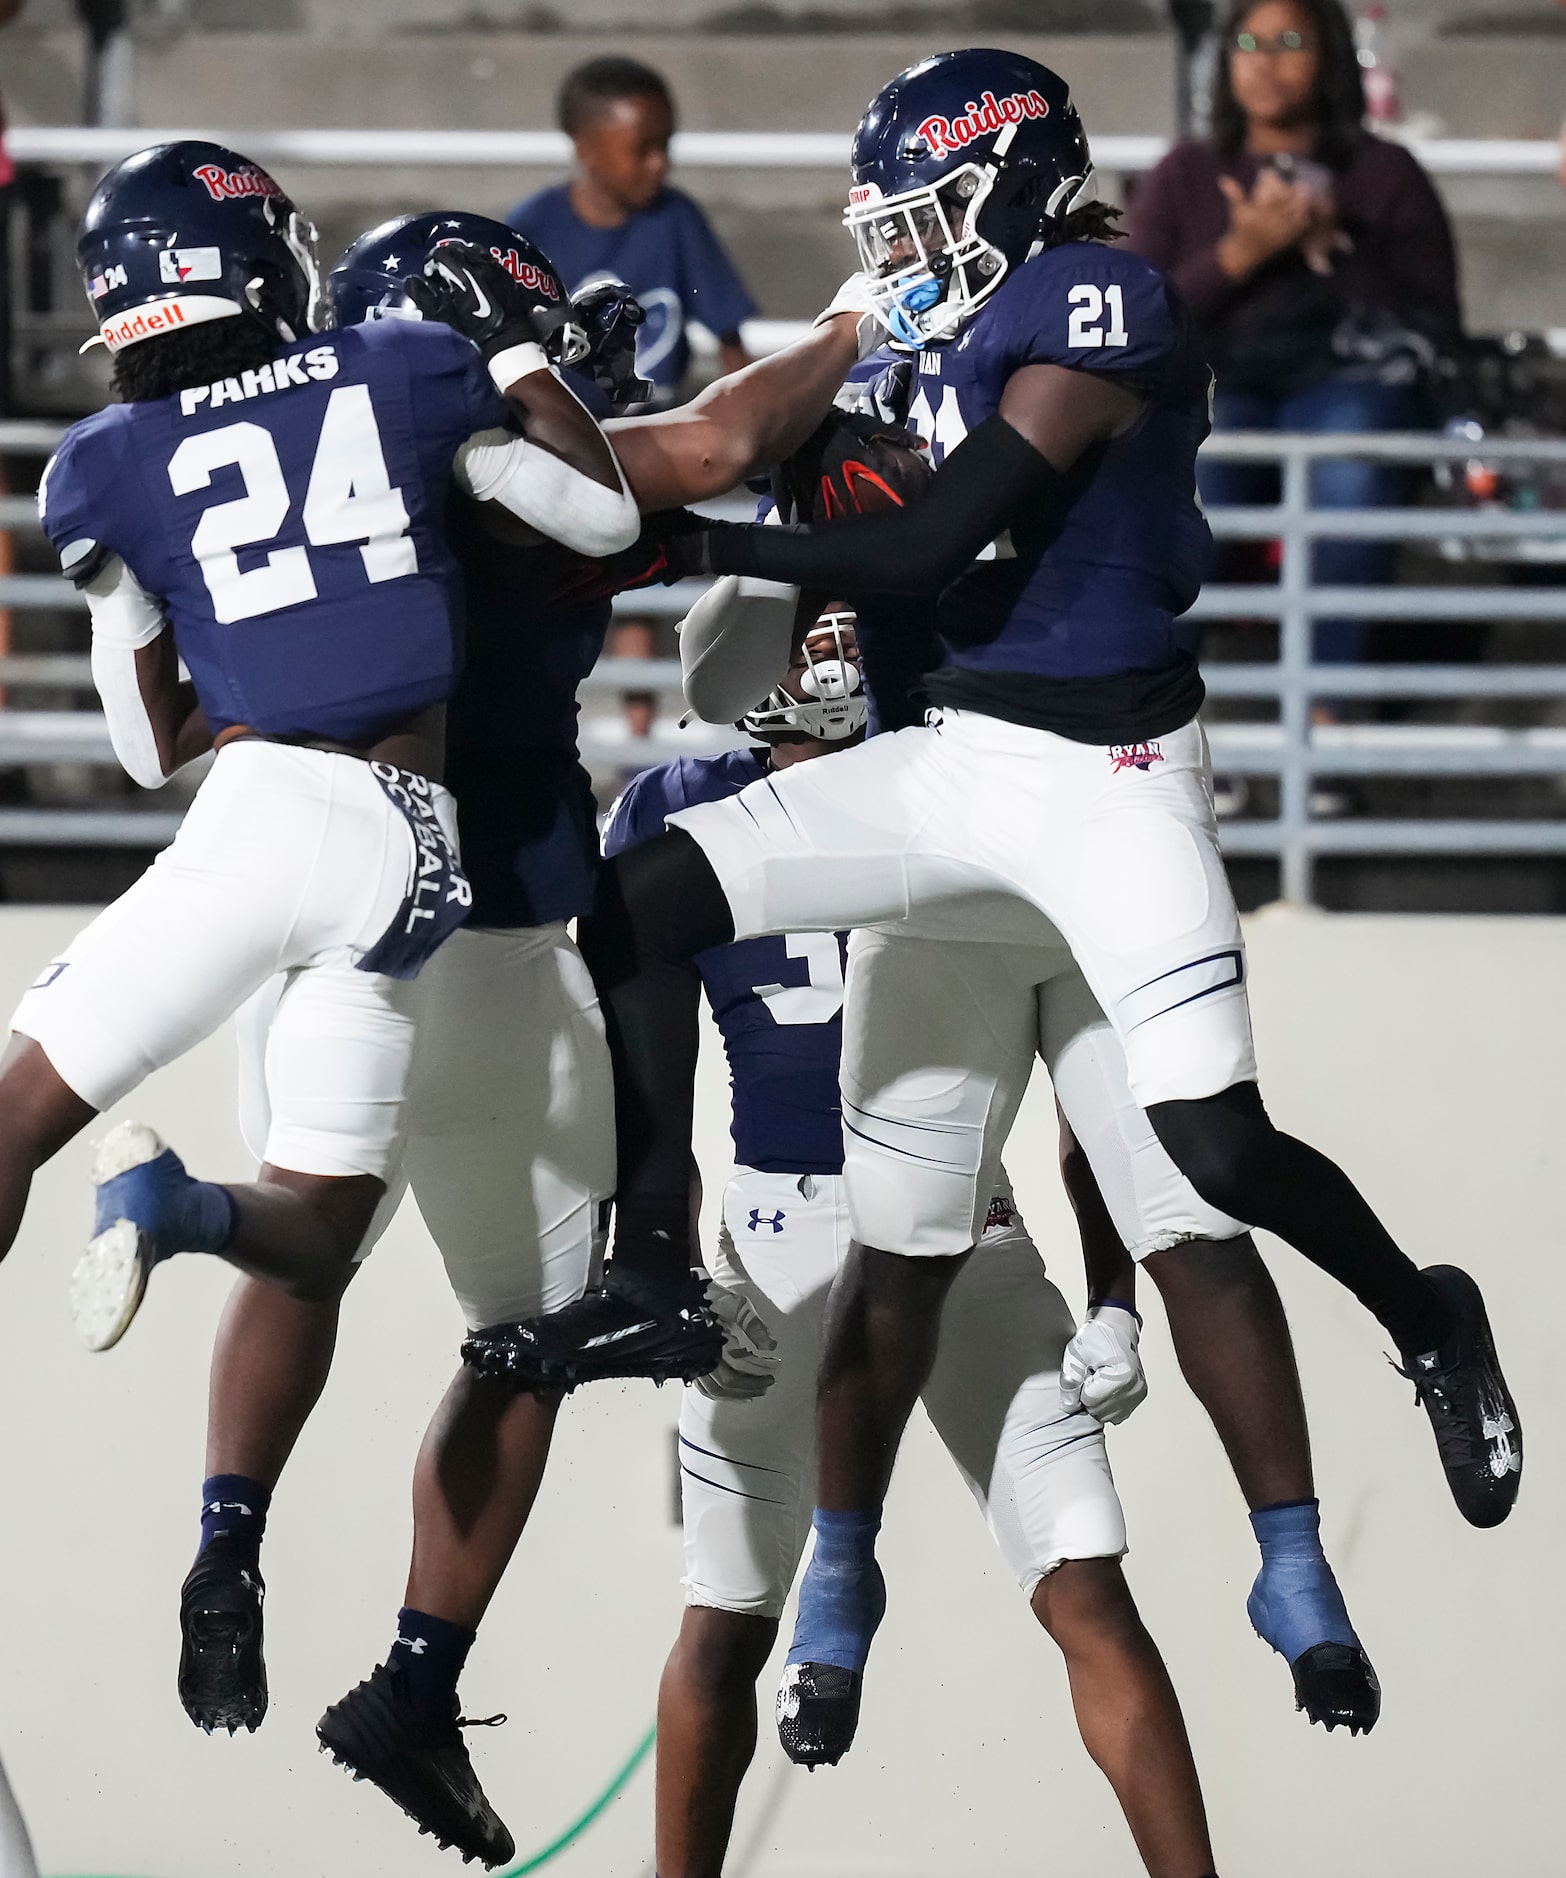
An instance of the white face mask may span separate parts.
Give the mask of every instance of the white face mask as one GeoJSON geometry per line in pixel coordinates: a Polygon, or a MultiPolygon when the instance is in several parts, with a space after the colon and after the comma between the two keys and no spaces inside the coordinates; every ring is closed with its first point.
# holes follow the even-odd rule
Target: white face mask
{"type": "Polygon", "coordinates": [[[799,681],[804,697],[798,699],[780,685],[760,704],[743,718],[743,728],[755,735],[788,730],[827,742],[842,741],[863,729],[869,712],[856,652],[846,643],[857,622],[853,611],[825,613],[811,630],[804,647],[805,669],[799,681]]]}

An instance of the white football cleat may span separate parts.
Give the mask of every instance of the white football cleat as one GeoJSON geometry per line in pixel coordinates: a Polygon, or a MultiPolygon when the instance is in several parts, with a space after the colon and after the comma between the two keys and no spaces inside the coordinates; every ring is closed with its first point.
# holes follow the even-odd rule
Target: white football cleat
{"type": "Polygon", "coordinates": [[[70,1281],[70,1304],[76,1330],[89,1351],[102,1352],[114,1346],[127,1331],[144,1298],[149,1271],[158,1256],[153,1232],[160,1181],[150,1170],[167,1155],[162,1174],[180,1165],[155,1132],[144,1124],[128,1120],[115,1125],[98,1145],[90,1177],[97,1191],[97,1230],[75,1266],[70,1281]]]}

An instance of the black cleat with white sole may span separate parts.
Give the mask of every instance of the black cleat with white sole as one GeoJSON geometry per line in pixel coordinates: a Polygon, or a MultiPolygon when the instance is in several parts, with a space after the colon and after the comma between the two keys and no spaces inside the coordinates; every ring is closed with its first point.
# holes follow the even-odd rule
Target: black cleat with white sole
{"type": "Polygon", "coordinates": [[[180,1617],[182,1644],[177,1686],[180,1700],[190,1720],[209,1734],[222,1728],[232,1735],[239,1727],[253,1732],[263,1721],[269,1702],[263,1650],[263,1609],[265,1586],[258,1568],[249,1557],[237,1555],[218,1537],[201,1552],[182,1586],[180,1617]]]}
{"type": "Polygon", "coordinates": [[[832,1665],[805,1662],[786,1665],[777,1696],[776,1715],[780,1743],[791,1762],[812,1769],[821,1765],[836,1765],[853,1744],[859,1719],[863,1682],[862,1673],[832,1665]]]}
{"type": "Polygon", "coordinates": [[[1370,1732],[1380,1715],[1382,1689],[1363,1647],[1324,1642],[1307,1649],[1290,1665],[1295,1687],[1297,1709],[1303,1711],[1311,1722],[1323,1725],[1329,1732],[1342,1725],[1353,1735],[1370,1732]]]}
{"type": "Polygon", "coordinates": [[[489,1868],[509,1863],[515,1855],[514,1839],[485,1796],[461,1735],[463,1727],[500,1725],[504,1715],[477,1722],[459,1718],[454,1707],[450,1716],[434,1717],[411,1700],[404,1677],[396,1667],[383,1664],[324,1714],[316,1728],[321,1747],[358,1779],[370,1780],[418,1826],[420,1833],[433,1835],[442,1849],[458,1849],[466,1863],[477,1860],[489,1868]]]}
{"type": "Polygon", "coordinates": [[[693,1273],[688,1281],[669,1286],[611,1262],[606,1269],[603,1285],[560,1311],[477,1331],[462,1345],[462,1361],[486,1375],[522,1387],[544,1385],[568,1388],[608,1379],[695,1380],[716,1368],[723,1354],[724,1330],[706,1302],[704,1281],[693,1273]]]}
{"type": "Polygon", "coordinates": [[[1505,1521],[1517,1499],[1523,1460],[1522,1431],[1516,1405],[1500,1368],[1482,1296],[1476,1282],[1459,1267],[1440,1265],[1426,1268],[1423,1275],[1454,1309],[1458,1326],[1450,1341],[1433,1351],[1404,1354],[1400,1372],[1414,1384],[1416,1400],[1427,1412],[1452,1495],[1461,1513],[1472,1525],[1486,1529],[1505,1521]]]}

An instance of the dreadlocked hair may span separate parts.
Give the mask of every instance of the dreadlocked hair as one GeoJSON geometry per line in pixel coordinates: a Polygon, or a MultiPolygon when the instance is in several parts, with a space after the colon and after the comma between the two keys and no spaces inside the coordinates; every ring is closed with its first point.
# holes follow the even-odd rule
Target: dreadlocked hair
{"type": "Polygon", "coordinates": [[[268,364],[279,351],[282,342],[251,317],[227,317],[141,340],[114,355],[112,367],[114,393],[122,403],[150,401],[170,396],[192,386],[209,384],[268,364]]]}
{"type": "Polygon", "coordinates": [[[1108,242],[1126,238],[1125,231],[1116,226],[1123,213],[1121,207],[1095,201],[1071,211],[1059,221],[1053,234],[1046,241],[1046,248],[1081,242],[1108,242]]]}

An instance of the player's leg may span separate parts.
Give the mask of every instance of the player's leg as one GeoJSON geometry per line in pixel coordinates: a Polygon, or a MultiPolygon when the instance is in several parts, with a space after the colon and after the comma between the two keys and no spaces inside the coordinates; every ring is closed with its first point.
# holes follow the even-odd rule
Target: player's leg
{"type": "Polygon", "coordinates": [[[820,765],[802,764],[755,784],[734,799],[676,813],[666,834],[615,857],[602,872],[599,906],[582,928],[582,946],[603,999],[614,1063],[619,1151],[614,1256],[605,1293],[594,1293],[553,1328],[524,1326],[525,1339],[551,1353],[546,1375],[568,1382],[606,1375],[699,1375],[716,1361],[716,1331],[689,1280],[692,1255],[689,1215],[691,1117],[698,1035],[699,982],[691,961],[697,953],[738,937],[789,930],[830,931],[902,916],[915,893],[943,898],[990,881],[961,859],[931,860],[919,852],[919,832],[947,786],[938,737],[911,729],[839,754],[821,779],[820,765]],[[645,1321],[656,1325],[646,1360],[633,1342],[630,1366],[620,1366],[629,1334],[645,1321]]]}
{"type": "Polygon", "coordinates": [[[0,1878],[39,1878],[27,1826],[4,1769],[0,1766],[0,1878]]]}
{"type": "Polygon", "coordinates": [[[999,944],[976,949],[861,930],[851,940],[844,1017],[842,1085],[845,1123],[845,1175],[856,1244],[831,1302],[817,1408],[818,1479],[815,1547],[801,1587],[798,1621],[786,1668],[780,1728],[786,1750],[804,1761],[835,1760],[853,1740],[868,1652],[884,1610],[884,1588],[874,1554],[882,1504],[904,1426],[935,1359],[944,1300],[984,1224],[1000,1152],[1031,1070],[1036,1040],[1035,953],[999,944]],[[953,953],[981,952],[982,966],[953,970],[953,953]]]}
{"type": "Polygon", "coordinates": [[[1066,1411],[1060,1399],[1060,1361],[1077,1325],[1003,1188],[1004,1202],[954,1286],[944,1315],[940,1351],[924,1394],[925,1408],[981,1507],[1038,1620],[1062,1650],[1083,1743],[1113,1788],[1147,1869],[1156,1878],[1203,1878],[1214,1870],[1200,1787],[1176,1693],[1119,1568],[1127,1538],[1099,1424],[1084,1410],[1066,1411]]]}
{"type": "Polygon", "coordinates": [[[92,1348],[106,1348],[123,1333],[139,1304],[151,1266],[178,1251],[212,1251],[303,1296],[330,1296],[375,1208],[382,1157],[358,1151],[360,1137],[377,1150],[395,1125],[413,1032],[414,987],[351,969],[351,961],[398,917],[406,890],[413,835],[362,763],[268,744],[240,744],[223,751],[174,842],[132,888],[85,929],[20,1002],[12,1028],[38,1045],[61,1081],[90,1109],[104,1110],[217,1027],[276,970],[299,966],[302,980],[333,968],[344,1011],[317,1000],[320,1035],[304,1045],[320,1057],[310,1098],[347,1105],[318,1128],[301,1116],[303,1136],[320,1147],[346,1115],[356,1132],[321,1164],[271,1152],[260,1182],[230,1188],[189,1178],[177,1156],[140,1123],[121,1123],[100,1144],[96,1166],[98,1231],[72,1280],[77,1323],[92,1348]],[[304,1179],[272,1182],[272,1167],[304,1179]]]}
{"type": "MultiPolygon", "coordinates": [[[[358,1263],[349,1266],[335,1295],[321,1299],[296,1298],[268,1280],[241,1275],[228,1296],[215,1339],[210,1371],[205,1465],[197,1555],[180,1590],[181,1652],[177,1684],[182,1705],[194,1723],[207,1731],[258,1727],[268,1702],[263,1642],[264,1579],[259,1561],[272,1494],[328,1378],[337,1340],[340,1297],[358,1263]]],[[[241,1133],[258,1162],[264,1159],[273,1115],[267,1075],[268,1037],[293,977],[280,973],[243,1005],[234,1020],[238,1048],[241,1133]]],[[[385,1194],[360,1249],[360,1257],[375,1243],[399,1203],[405,1184],[397,1178],[385,1194]]]]}
{"type": "Polygon", "coordinates": [[[687,1390],[681,1414],[681,1477],[688,1605],[661,1681],[658,1711],[656,1869],[661,1878],[720,1878],[740,1786],[754,1754],[757,1731],[756,1681],[765,1665],[809,1528],[812,1498],[815,1388],[828,1290],[847,1250],[848,1226],[841,1178],[797,1178],[740,1172],[724,1194],[725,1226],[717,1264],[724,1283],[742,1287],[778,1343],[774,1381],[765,1393],[749,1400],[715,1400],[687,1390]]]}
{"type": "MultiPolygon", "coordinates": [[[[582,1295],[599,1243],[599,1223],[613,1171],[611,1077],[596,996],[584,966],[562,926],[514,931],[464,931],[448,942],[432,973],[416,1065],[406,1172],[468,1324],[475,1329],[561,1309],[582,1295]]],[[[405,1597],[387,1660],[321,1720],[322,1741],[437,1836],[491,1862],[510,1858],[511,1838],[487,1801],[455,1725],[458,1677],[528,1519],[546,1466],[560,1395],[462,1367],[448,1389],[422,1444],[414,1479],[414,1547],[405,1597]]]]}
{"type": "MultiPolygon", "coordinates": [[[[1038,811],[1044,828],[1037,845],[1018,853],[1017,877],[1064,933],[1085,977],[1125,1044],[1130,1086],[1170,1156],[1202,1198],[1229,1215],[1275,1232],[1352,1292],[1392,1334],[1433,1424],[1449,1484],[1465,1516],[1478,1525],[1502,1520],[1514,1501],[1522,1456],[1516,1413],[1499,1368],[1477,1286],[1453,1267],[1420,1271],[1400,1249],[1346,1175],[1326,1157],[1273,1127],[1257,1090],[1239,922],[1219,849],[1208,783],[1205,738],[1194,723],[1154,743],[1102,749],[969,717],[955,731],[999,804],[1009,788],[1038,811]]],[[[981,829],[980,845],[992,848],[996,838],[981,829]]]]}
{"type": "Polygon", "coordinates": [[[1245,1496],[1263,1561],[1248,1607],[1255,1628],[1290,1664],[1298,1703],[1314,1722],[1369,1730],[1379,1713],[1379,1687],[1320,1542],[1308,1429],[1288,1325],[1270,1276],[1242,1223],[1206,1205],[1174,1166],[1129,1091],[1123,1047],[1077,971],[1052,978],[1040,994],[1040,1042],[1062,1109],[1080,1140],[1087,1167],[1073,1176],[1085,1245],[1095,1228],[1094,1202],[1106,1224],[1160,1287],[1181,1367],[1217,1429],[1245,1496]]]}

